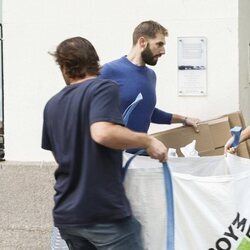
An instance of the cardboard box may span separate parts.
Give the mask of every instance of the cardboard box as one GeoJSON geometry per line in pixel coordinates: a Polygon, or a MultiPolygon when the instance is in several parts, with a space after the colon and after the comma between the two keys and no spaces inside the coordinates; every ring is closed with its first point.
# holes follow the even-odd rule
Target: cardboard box
{"type": "MultiPolygon", "coordinates": [[[[235,126],[240,126],[244,128],[245,126],[244,120],[241,112],[234,112],[212,120],[201,122],[198,126],[200,132],[198,133],[195,132],[192,127],[185,127],[183,126],[153,134],[153,136],[160,140],[169,148],[175,148],[179,157],[183,156],[180,150],[180,148],[190,143],[194,140],[196,140],[196,149],[199,155],[201,156],[224,155],[224,146],[226,142],[231,136],[230,129],[235,126]]],[[[238,155],[242,157],[249,158],[249,149],[247,143],[241,143],[238,150],[238,155]]]]}

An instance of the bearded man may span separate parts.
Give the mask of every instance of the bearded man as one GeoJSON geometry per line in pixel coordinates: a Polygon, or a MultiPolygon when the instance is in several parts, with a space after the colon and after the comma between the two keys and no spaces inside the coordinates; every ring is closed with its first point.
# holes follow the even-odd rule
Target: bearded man
{"type": "Polygon", "coordinates": [[[119,87],[121,106],[121,111],[124,112],[129,105],[135,100],[139,93],[141,93],[143,98],[130,115],[129,119],[126,125],[129,128],[134,131],[147,133],[151,122],[159,124],[163,124],[182,123],[188,126],[192,126],[197,133],[197,126],[199,119],[171,113],[165,112],[155,107],[156,105],[156,73],[150,68],[147,65],[153,66],[157,64],[159,58],[165,54],[166,37],[168,36],[168,30],[160,24],[152,20],[142,22],[134,29],[133,36],[133,44],[131,50],[127,56],[124,56],[119,59],[112,61],[103,65],[100,77],[103,79],[111,79],[117,82],[119,87]]]}

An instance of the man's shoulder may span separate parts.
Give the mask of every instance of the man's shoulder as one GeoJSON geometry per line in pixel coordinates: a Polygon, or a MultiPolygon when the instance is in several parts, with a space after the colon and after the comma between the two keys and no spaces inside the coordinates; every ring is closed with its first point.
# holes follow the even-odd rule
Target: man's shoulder
{"type": "Polygon", "coordinates": [[[51,97],[50,98],[47,102],[45,106],[48,106],[54,103],[54,101],[55,103],[58,98],[59,100],[59,98],[62,94],[65,88],[62,89],[58,92],[56,93],[51,97]]]}
{"type": "Polygon", "coordinates": [[[91,87],[90,85],[90,89],[95,92],[96,91],[98,91],[106,89],[106,90],[112,88],[110,89],[118,88],[117,83],[114,81],[110,79],[103,79],[99,77],[95,79],[91,85],[93,86],[91,87]]]}
{"type": "Polygon", "coordinates": [[[125,56],[124,56],[120,58],[109,62],[104,64],[102,67],[101,72],[101,77],[104,78],[117,79],[117,77],[122,75],[129,70],[129,66],[128,64],[125,56]]]}
{"type": "Polygon", "coordinates": [[[115,68],[119,67],[119,65],[121,65],[125,63],[124,57],[125,59],[124,55],[123,57],[113,60],[104,64],[102,68],[112,68],[116,67],[115,68]]]}
{"type": "Polygon", "coordinates": [[[99,79],[99,81],[97,83],[98,86],[111,86],[115,85],[116,87],[117,83],[113,80],[111,79],[99,79]]]}

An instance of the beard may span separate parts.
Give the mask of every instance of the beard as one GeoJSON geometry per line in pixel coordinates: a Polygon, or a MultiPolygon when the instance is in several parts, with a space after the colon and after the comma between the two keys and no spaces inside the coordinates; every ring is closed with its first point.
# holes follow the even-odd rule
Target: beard
{"type": "Polygon", "coordinates": [[[144,51],[141,52],[141,56],[143,60],[145,63],[146,64],[153,66],[157,64],[158,58],[154,57],[154,56],[150,48],[149,49],[149,44],[147,44],[147,46],[144,51]]]}

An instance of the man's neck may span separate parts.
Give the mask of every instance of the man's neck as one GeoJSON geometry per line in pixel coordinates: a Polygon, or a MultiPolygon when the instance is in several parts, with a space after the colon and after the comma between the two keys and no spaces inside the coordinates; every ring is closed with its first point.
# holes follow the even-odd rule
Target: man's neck
{"type": "Polygon", "coordinates": [[[142,59],[141,54],[136,48],[132,48],[130,52],[127,56],[127,59],[132,63],[138,66],[145,66],[145,62],[142,59]]]}
{"type": "Polygon", "coordinates": [[[68,80],[69,84],[67,85],[71,85],[80,83],[87,80],[92,79],[98,77],[95,75],[96,76],[90,75],[88,75],[83,78],[71,78],[68,80]]]}

